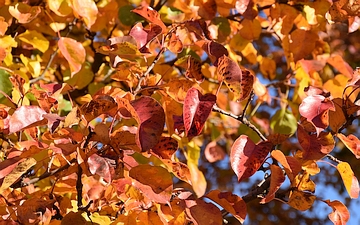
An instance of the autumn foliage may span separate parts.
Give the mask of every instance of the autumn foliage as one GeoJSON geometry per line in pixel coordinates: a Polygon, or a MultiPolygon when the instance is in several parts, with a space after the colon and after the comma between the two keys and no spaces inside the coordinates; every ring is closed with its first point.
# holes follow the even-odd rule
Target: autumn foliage
{"type": "Polygon", "coordinates": [[[328,207],[328,219],[337,225],[345,224],[350,220],[349,204],[315,192],[318,184],[333,187],[352,199],[358,198],[360,169],[356,160],[360,158],[359,123],[360,108],[359,99],[360,82],[359,53],[360,1],[307,1],[235,0],[229,1],[207,0],[183,1],[63,0],[0,1],[0,224],[142,224],[178,224],[221,225],[225,221],[235,224],[249,220],[251,224],[269,224],[269,213],[277,217],[276,224],[291,224],[284,218],[285,212],[311,211],[320,203],[328,207]],[[332,176],[336,182],[323,181],[332,176]],[[271,213],[262,212],[267,206],[271,213]]]}

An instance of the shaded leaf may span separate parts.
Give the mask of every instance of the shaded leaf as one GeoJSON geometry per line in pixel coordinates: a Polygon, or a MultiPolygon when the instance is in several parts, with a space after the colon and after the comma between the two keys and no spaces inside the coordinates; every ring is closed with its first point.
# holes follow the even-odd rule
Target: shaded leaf
{"type": "Polygon", "coordinates": [[[293,114],[291,112],[284,108],[282,108],[277,111],[271,119],[270,126],[274,131],[275,132],[281,134],[290,134],[290,135],[294,134],[297,129],[297,120],[293,114]]]}
{"type": "Polygon", "coordinates": [[[329,110],[329,125],[332,130],[336,132],[338,132],[338,131],[346,121],[346,118],[342,109],[343,104],[342,101],[344,101],[340,98],[336,98],[331,101],[334,103],[335,110],[329,110]]]}
{"type": "Polygon", "coordinates": [[[46,113],[44,110],[37,106],[20,106],[20,107],[16,109],[12,116],[11,114],[9,123],[10,125],[9,131],[12,133],[17,132],[26,128],[32,127],[33,126],[37,126],[39,122],[43,120],[46,113]]]}
{"type": "Polygon", "coordinates": [[[26,31],[18,36],[19,39],[24,42],[32,45],[34,48],[39,50],[44,53],[49,47],[49,41],[40,33],[34,30],[26,30],[26,31]]]}
{"type": "Polygon", "coordinates": [[[349,64],[345,61],[344,60],[340,55],[333,55],[327,59],[327,63],[328,63],[338,70],[339,72],[349,78],[352,78],[353,70],[349,64]]]}
{"type": "Polygon", "coordinates": [[[295,31],[291,32],[291,38],[292,42],[290,44],[290,49],[293,54],[294,60],[295,62],[306,57],[315,49],[316,43],[319,37],[318,36],[315,32],[301,29],[296,29],[295,31]]]}
{"type": "Polygon", "coordinates": [[[96,174],[103,178],[106,182],[110,183],[112,179],[111,178],[111,169],[109,163],[102,157],[96,154],[92,154],[89,158],[88,156],[87,162],[89,167],[89,169],[92,174],[96,174]]]}
{"type": "Polygon", "coordinates": [[[247,211],[247,209],[245,201],[240,197],[230,192],[221,192],[218,190],[214,190],[209,192],[206,196],[208,198],[215,202],[225,209],[226,211],[230,213],[237,219],[242,223],[243,223],[246,217],[247,211]]]}
{"type": "Polygon", "coordinates": [[[357,137],[352,134],[350,134],[347,136],[343,135],[342,133],[338,133],[337,136],[345,145],[355,156],[358,160],[360,157],[360,141],[357,137]]]}
{"type": "Polygon", "coordinates": [[[162,31],[161,27],[155,24],[150,24],[148,28],[143,28],[142,24],[140,23],[135,24],[130,31],[129,35],[133,37],[136,41],[138,49],[143,53],[148,53],[149,51],[146,46],[148,43],[155,39],[158,35],[162,33],[162,31]]]}
{"type": "Polygon", "coordinates": [[[85,61],[86,52],[82,44],[71,38],[63,37],[61,37],[58,42],[59,50],[60,50],[62,54],[68,62],[70,66],[71,74],[72,75],[73,75],[81,70],[82,65],[85,61]]]}
{"type": "Polygon", "coordinates": [[[183,49],[183,44],[179,38],[175,33],[172,33],[170,36],[168,43],[167,41],[167,46],[170,51],[174,53],[180,53],[183,49]]]}
{"type": "Polygon", "coordinates": [[[211,141],[213,142],[208,143],[205,148],[204,153],[206,159],[211,163],[221,160],[225,158],[226,154],[223,148],[219,145],[218,145],[216,141],[211,141]]]}
{"type": "Polygon", "coordinates": [[[306,132],[303,126],[299,124],[298,126],[297,133],[298,138],[299,142],[303,149],[303,159],[306,160],[318,160],[325,156],[327,154],[331,152],[335,146],[335,142],[330,132],[321,132],[318,136],[315,134],[310,134],[306,132]]]}
{"type": "Polygon", "coordinates": [[[154,99],[146,96],[143,96],[131,102],[132,107],[134,108],[139,119],[138,123],[139,123],[138,131],[136,137],[136,142],[143,151],[147,151],[154,147],[159,141],[161,136],[164,129],[165,121],[165,114],[163,109],[161,105],[154,99]]]}
{"type": "Polygon", "coordinates": [[[198,14],[201,17],[206,20],[210,20],[214,18],[217,12],[217,8],[216,1],[214,0],[196,0],[193,4],[199,7],[198,14]]]}
{"type": "Polygon", "coordinates": [[[205,224],[214,225],[222,225],[222,215],[218,207],[211,203],[204,202],[203,200],[199,199],[195,200],[186,200],[186,212],[187,214],[195,225],[201,225],[205,224]]]}
{"type": "Polygon", "coordinates": [[[124,130],[117,130],[111,134],[110,138],[111,140],[110,144],[113,148],[118,149],[126,150],[130,149],[133,150],[137,152],[141,152],[141,150],[137,144],[135,140],[136,136],[136,133],[131,133],[130,131],[124,130]]]}
{"type": "Polygon", "coordinates": [[[294,177],[302,170],[300,162],[294,157],[290,156],[286,156],[279,150],[273,150],[271,153],[271,157],[277,160],[283,166],[286,173],[290,180],[291,181],[293,181],[294,177]]]}
{"type": "Polygon", "coordinates": [[[270,185],[267,195],[259,202],[262,203],[267,203],[274,199],[275,198],[275,194],[285,180],[284,172],[283,171],[279,166],[272,164],[270,167],[271,172],[270,185]]]}
{"type": "Polygon", "coordinates": [[[349,164],[346,162],[341,162],[336,167],[340,174],[346,189],[349,194],[350,197],[353,198],[358,198],[359,194],[359,183],[357,179],[354,175],[354,173],[351,168],[349,164]]]}
{"type": "Polygon", "coordinates": [[[80,109],[83,115],[87,122],[89,122],[100,115],[105,114],[111,114],[112,111],[116,110],[117,106],[115,100],[111,97],[107,95],[101,95],[96,97],[96,99],[92,100],[86,104],[82,105],[80,109]]]}
{"type": "Polygon", "coordinates": [[[199,198],[205,194],[207,185],[207,182],[204,175],[201,170],[199,170],[197,163],[196,163],[192,160],[188,160],[188,165],[187,163],[190,173],[191,177],[191,181],[192,187],[197,197],[199,198]]]}
{"type": "Polygon", "coordinates": [[[204,125],[212,110],[212,108],[216,101],[216,96],[212,94],[208,94],[202,95],[199,90],[195,88],[191,88],[187,93],[184,101],[183,112],[183,116],[186,136],[190,139],[200,134],[204,126],[204,125]]]}
{"type": "Polygon", "coordinates": [[[27,225],[29,224],[40,223],[46,224],[50,222],[52,214],[52,209],[53,205],[55,202],[55,200],[45,200],[34,197],[27,200],[21,205],[18,208],[18,214],[19,212],[18,218],[21,223],[21,224],[25,224],[27,225]]]}
{"type": "Polygon", "coordinates": [[[14,6],[9,6],[9,12],[13,17],[17,19],[19,23],[28,23],[35,19],[41,11],[41,7],[39,6],[30,6],[26,4],[22,3],[16,3],[16,5],[14,6]]]}
{"type": "Polygon", "coordinates": [[[226,48],[222,45],[214,41],[205,40],[201,40],[196,43],[196,44],[200,46],[208,55],[211,61],[214,65],[214,66],[218,66],[219,60],[223,55],[228,56],[229,54],[226,48]]]}
{"type": "Polygon", "coordinates": [[[337,200],[334,201],[326,200],[322,202],[324,202],[330,206],[333,210],[328,216],[331,221],[336,225],[345,225],[348,221],[350,218],[350,214],[347,208],[344,204],[337,200]]]}
{"type": "MultiPolygon", "coordinates": [[[[10,74],[4,70],[2,69],[0,69],[0,90],[9,95],[11,92],[13,87],[11,82],[9,78],[10,76],[10,74]]],[[[1,102],[4,97],[5,99],[5,97],[1,92],[0,95],[0,100],[1,102]]]]}
{"type": "Polygon", "coordinates": [[[193,78],[199,83],[203,82],[205,78],[201,71],[201,63],[193,57],[191,56],[189,56],[187,62],[187,69],[185,75],[186,77],[191,79],[193,78]]]}
{"type": "Polygon", "coordinates": [[[241,181],[251,176],[258,170],[265,160],[266,157],[270,151],[272,147],[271,142],[265,141],[258,143],[260,144],[255,144],[249,137],[245,135],[241,135],[240,137],[236,139],[236,140],[231,148],[230,158],[231,166],[233,170],[237,176],[239,181],[241,181]]]}

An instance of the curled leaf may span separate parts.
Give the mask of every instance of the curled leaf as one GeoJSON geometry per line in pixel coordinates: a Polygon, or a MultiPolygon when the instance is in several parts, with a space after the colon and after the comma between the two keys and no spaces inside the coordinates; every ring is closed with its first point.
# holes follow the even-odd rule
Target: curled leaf
{"type": "Polygon", "coordinates": [[[347,136],[343,135],[342,133],[338,133],[337,136],[345,145],[355,156],[358,160],[360,157],[360,141],[357,137],[352,134],[350,134],[347,136]]]}
{"type": "Polygon", "coordinates": [[[344,204],[337,200],[333,201],[327,200],[323,201],[330,206],[333,210],[328,216],[331,221],[336,225],[346,225],[350,217],[350,214],[347,208],[344,204]]]}
{"type": "Polygon", "coordinates": [[[268,192],[266,196],[262,199],[260,203],[265,203],[269,202],[275,198],[275,194],[285,180],[284,172],[283,171],[279,166],[273,164],[270,166],[271,174],[270,187],[268,192]]]}

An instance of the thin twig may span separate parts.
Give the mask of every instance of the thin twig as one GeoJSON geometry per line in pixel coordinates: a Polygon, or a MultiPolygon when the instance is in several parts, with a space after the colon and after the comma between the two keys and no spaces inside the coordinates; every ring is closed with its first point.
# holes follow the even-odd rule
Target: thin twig
{"type": "Polygon", "coordinates": [[[82,175],[82,168],[79,164],[78,166],[77,179],[76,185],[77,195],[77,204],[78,208],[81,208],[82,206],[82,190],[83,186],[81,177],[82,175]]]}
{"type": "Polygon", "coordinates": [[[140,91],[141,87],[141,85],[145,79],[154,67],[155,65],[159,60],[162,54],[165,50],[167,48],[163,47],[162,47],[157,55],[154,60],[148,68],[140,78],[137,86],[135,90],[134,91],[134,95],[135,95],[140,91]]]}
{"type": "Polygon", "coordinates": [[[245,111],[246,113],[247,107],[248,107],[250,102],[253,100],[254,94],[253,89],[250,94],[250,96],[247,102],[246,103],[246,104],[243,110],[242,117],[246,116],[245,115],[245,111]]]}
{"type": "Polygon", "coordinates": [[[43,80],[45,75],[45,74],[50,67],[58,52],[59,48],[58,46],[55,51],[51,54],[50,58],[45,68],[41,74],[41,75],[35,78],[30,80],[29,83],[31,84],[35,83],[40,80],[43,80]]]}

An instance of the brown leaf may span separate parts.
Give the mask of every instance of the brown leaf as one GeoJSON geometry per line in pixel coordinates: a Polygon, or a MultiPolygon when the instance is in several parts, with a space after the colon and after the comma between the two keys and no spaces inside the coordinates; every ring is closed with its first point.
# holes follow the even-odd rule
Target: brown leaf
{"type": "Polygon", "coordinates": [[[96,99],[92,100],[88,103],[82,105],[80,109],[84,118],[85,118],[87,122],[89,122],[95,118],[103,114],[112,114],[113,111],[116,110],[117,106],[115,100],[111,97],[107,95],[104,95],[100,96],[96,96],[96,99]]]}
{"type": "Polygon", "coordinates": [[[300,29],[297,29],[291,33],[291,38],[292,42],[290,44],[290,50],[293,54],[294,60],[295,62],[306,57],[314,50],[316,45],[315,45],[318,38],[319,38],[317,34],[311,31],[308,31],[300,29]]]}
{"type": "Polygon", "coordinates": [[[240,223],[243,223],[246,217],[247,211],[247,209],[245,201],[240,197],[230,192],[221,192],[218,190],[214,190],[209,192],[206,196],[208,198],[215,202],[225,209],[225,210],[233,215],[236,219],[240,221],[240,223]]]}
{"type": "Polygon", "coordinates": [[[249,137],[245,135],[241,135],[240,137],[236,139],[236,140],[231,148],[230,158],[231,166],[233,170],[237,176],[239,181],[243,180],[250,177],[258,170],[265,160],[272,147],[271,142],[265,141],[261,142],[256,145],[249,137]]]}
{"type": "Polygon", "coordinates": [[[205,78],[201,71],[201,62],[200,62],[193,57],[191,56],[189,56],[187,62],[187,69],[185,75],[187,78],[191,79],[193,78],[199,83],[203,82],[205,78]]]}
{"type": "Polygon", "coordinates": [[[46,200],[33,197],[33,198],[26,200],[22,205],[18,207],[18,220],[22,223],[20,224],[28,225],[36,223],[45,224],[51,223],[50,222],[52,214],[52,209],[53,205],[55,202],[55,200],[46,200]]]}
{"type": "Polygon", "coordinates": [[[210,20],[214,18],[215,17],[217,12],[217,8],[216,1],[214,0],[196,0],[193,4],[199,7],[198,14],[201,17],[206,20],[210,20]]]}
{"type": "Polygon", "coordinates": [[[346,119],[344,113],[342,109],[343,104],[342,103],[343,100],[340,98],[334,98],[336,99],[332,99],[332,101],[334,104],[334,106],[335,110],[329,110],[329,125],[332,130],[336,132],[338,132],[338,131],[346,121],[346,119]]]}
{"type": "Polygon", "coordinates": [[[208,94],[202,95],[200,91],[195,88],[191,88],[188,92],[185,99],[183,109],[183,116],[186,136],[190,139],[200,134],[204,126],[204,125],[212,110],[213,105],[216,103],[216,96],[212,94],[208,94]]]}
{"type": "Polygon", "coordinates": [[[324,202],[330,206],[333,210],[328,216],[331,221],[336,225],[346,225],[346,224],[350,218],[350,214],[347,208],[344,204],[337,200],[334,201],[326,200],[322,202],[324,202]]]}
{"type": "Polygon", "coordinates": [[[220,211],[218,207],[211,203],[204,202],[203,200],[199,199],[195,200],[185,200],[187,208],[186,207],[186,212],[187,214],[195,225],[201,225],[205,224],[212,225],[222,225],[222,216],[220,211]]]}
{"type": "Polygon", "coordinates": [[[110,137],[111,141],[110,144],[113,148],[117,149],[128,150],[133,150],[137,152],[141,152],[141,150],[137,144],[135,140],[136,134],[126,130],[117,130],[113,132],[110,137]]]}
{"type": "Polygon", "coordinates": [[[290,193],[288,204],[292,207],[298,210],[303,211],[304,211],[310,208],[313,204],[317,197],[309,193],[303,192],[296,190],[295,190],[290,193]]]}
{"type": "Polygon", "coordinates": [[[218,145],[216,141],[211,141],[213,142],[208,143],[206,147],[205,146],[204,154],[206,159],[211,163],[218,161],[219,161],[225,158],[226,154],[223,148],[219,145],[218,145]]]}
{"type": "Polygon", "coordinates": [[[208,55],[211,61],[214,65],[214,66],[218,66],[219,60],[219,58],[225,55],[226,57],[229,54],[226,48],[222,45],[214,41],[205,40],[201,40],[195,43],[202,48],[208,55]]]}
{"type": "Polygon", "coordinates": [[[151,152],[155,154],[164,159],[171,159],[173,154],[177,151],[178,147],[178,141],[170,137],[161,137],[159,141],[151,150],[151,152]]]}
{"type": "Polygon", "coordinates": [[[82,65],[85,61],[86,52],[82,44],[71,38],[63,37],[61,37],[58,42],[59,49],[62,54],[68,62],[70,67],[71,73],[72,76],[78,72],[79,72],[82,66],[82,65]]]}

